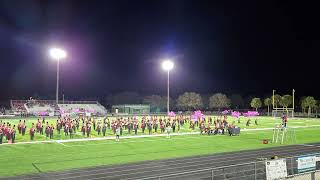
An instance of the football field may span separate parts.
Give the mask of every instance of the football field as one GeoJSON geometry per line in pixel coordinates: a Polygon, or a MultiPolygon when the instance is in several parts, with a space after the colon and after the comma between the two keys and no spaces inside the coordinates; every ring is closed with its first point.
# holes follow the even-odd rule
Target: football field
{"type": "MultiPolygon", "coordinates": [[[[188,125],[181,127],[180,135],[175,135],[170,138],[166,138],[165,134],[162,136],[153,136],[160,134],[154,133],[150,136],[142,137],[140,129],[138,135],[129,134],[125,131],[119,142],[114,141],[114,136],[109,129],[107,139],[94,141],[91,139],[82,138],[81,133],[74,138],[81,138],[84,140],[73,142],[76,140],[56,141],[62,139],[69,139],[69,137],[60,136],[55,133],[54,140],[49,140],[45,136],[37,134],[34,142],[31,144],[23,144],[29,141],[29,135],[22,136],[17,134],[17,144],[8,144],[0,145],[0,176],[2,177],[43,172],[56,171],[105,165],[125,164],[126,163],[144,161],[165,159],[198,155],[203,155],[244,150],[266,148],[278,146],[284,146],[279,144],[263,144],[262,139],[272,139],[273,132],[271,128],[276,124],[280,124],[281,120],[268,117],[258,117],[258,125],[254,124],[254,117],[250,126],[246,127],[246,119],[242,118],[240,123],[236,122],[243,130],[239,136],[215,135],[201,135],[197,133],[200,129],[191,130],[188,125]],[[197,134],[191,134],[193,132],[197,134]]],[[[320,132],[320,120],[316,119],[289,119],[288,127],[295,127],[296,137],[296,142],[286,141],[286,145],[319,142],[320,132]]],[[[13,124],[18,122],[18,120],[3,120],[4,122],[9,121],[13,124]]],[[[29,124],[37,119],[29,119],[29,124]]],[[[98,137],[95,131],[92,138],[98,137]]],[[[55,119],[47,119],[50,121],[55,122],[55,119]]]]}
{"type": "MultiPolygon", "coordinates": [[[[272,117],[252,117],[250,126],[246,126],[246,121],[247,123],[248,118],[242,117],[240,119],[240,124],[236,118],[229,116],[227,121],[234,124],[242,129],[272,128],[277,125],[281,124],[281,118],[276,119],[272,117]],[[257,120],[258,125],[255,124],[255,120],[257,120]]],[[[304,118],[305,119],[297,118],[295,119],[291,119],[288,123],[290,127],[299,127],[320,126],[320,119],[304,118]]],[[[21,118],[21,121],[26,120],[27,131],[25,136],[22,136],[19,134],[17,129],[16,142],[21,142],[30,141],[29,130],[33,123],[36,125],[38,118],[21,118]]],[[[61,140],[70,139],[70,136],[65,136],[62,129],[59,135],[55,129],[53,139],[56,140],[61,140]]],[[[199,132],[199,127],[197,127],[193,130],[189,128],[189,123],[185,123],[185,125],[181,127],[180,132],[184,133],[191,132],[199,132]]],[[[12,126],[16,124],[16,129],[17,128],[20,118],[18,119],[0,119],[0,122],[5,123],[9,122],[12,126]]],[[[45,133],[41,136],[39,133],[35,133],[34,141],[42,141],[49,140],[49,138],[46,138],[45,133]]],[[[45,123],[43,123],[44,129],[47,121],[50,126],[52,123],[55,128],[57,118],[45,118],[45,123]]],[[[73,135],[73,139],[86,138],[82,136],[81,130],[82,122],[80,122],[80,126],[75,135],[73,135]]],[[[92,130],[91,134],[91,138],[102,137],[102,132],[99,136],[96,131],[92,130]]],[[[133,135],[134,133],[132,130],[130,135],[127,130],[123,129],[123,136],[133,135]]],[[[106,136],[113,136],[113,130],[107,129],[106,136]]],[[[140,126],[138,130],[138,136],[143,134],[140,126]]],[[[96,122],[103,121],[103,118],[95,118],[96,122]]],[[[109,117],[109,121],[116,120],[116,117],[109,117]]],[[[160,134],[160,128],[158,128],[158,132],[153,132],[153,134],[160,134]]],[[[148,134],[147,127],[144,134],[148,134]]],[[[141,121],[141,116],[136,117],[141,121]]],[[[213,119],[216,116],[212,116],[213,119]]],[[[213,126],[211,124],[211,129],[213,126]]],[[[208,116],[207,119],[208,122],[208,116]]]]}

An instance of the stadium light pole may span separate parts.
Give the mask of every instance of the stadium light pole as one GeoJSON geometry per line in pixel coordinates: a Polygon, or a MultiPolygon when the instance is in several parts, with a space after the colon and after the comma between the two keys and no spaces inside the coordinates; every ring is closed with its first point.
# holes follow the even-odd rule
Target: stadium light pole
{"type": "Polygon", "coordinates": [[[169,91],[169,84],[170,70],[172,70],[174,66],[174,63],[170,60],[166,60],[162,62],[162,68],[166,71],[167,71],[168,76],[167,81],[167,111],[169,115],[169,96],[170,98],[169,91]]]}
{"type": "Polygon", "coordinates": [[[57,61],[57,74],[56,91],[56,102],[58,105],[59,95],[59,70],[60,72],[59,68],[60,60],[65,58],[67,55],[65,51],[61,49],[57,48],[53,48],[49,50],[50,56],[57,61]]]}

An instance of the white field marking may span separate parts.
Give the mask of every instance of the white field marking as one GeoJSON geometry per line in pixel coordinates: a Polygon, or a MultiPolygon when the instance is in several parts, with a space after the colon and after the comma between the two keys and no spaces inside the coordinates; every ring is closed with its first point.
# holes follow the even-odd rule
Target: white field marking
{"type": "MultiPolygon", "coordinates": [[[[108,137],[94,138],[90,138],[72,139],[60,140],[48,141],[50,140],[43,141],[39,141],[23,142],[19,142],[12,144],[0,144],[1,145],[10,145],[27,144],[38,144],[49,143],[53,143],[57,142],[61,143],[76,142],[91,141],[106,140],[110,140],[115,139],[115,136],[110,136],[108,137]]],[[[164,134],[148,135],[127,136],[123,136],[119,139],[132,139],[136,138],[153,137],[166,137],[167,135],[165,132],[164,134]]],[[[172,133],[169,135],[173,136],[190,135],[196,134],[200,134],[200,132],[192,132],[188,133],[172,133]]]]}
{"type": "MultiPolygon", "coordinates": [[[[61,140],[45,141],[41,141],[23,142],[19,142],[12,144],[0,144],[0,146],[3,145],[9,145],[28,144],[36,144],[49,143],[53,143],[57,142],[61,143],[76,142],[91,141],[106,140],[115,139],[115,137],[114,136],[110,136],[108,137],[94,138],[90,138],[72,139],[61,140]]],[[[163,134],[149,135],[145,135],[127,136],[122,136],[121,139],[132,139],[136,138],[153,137],[165,137],[168,135],[165,133],[163,134]]],[[[247,129],[243,128],[245,129],[241,129],[241,132],[252,131],[259,131],[272,130],[275,128],[263,128],[247,129]]],[[[171,133],[170,136],[178,136],[189,135],[200,134],[200,132],[188,132],[186,133],[171,133]]],[[[311,125],[309,126],[294,126],[290,128],[303,128],[320,127],[320,125],[311,125]]]]}
{"type": "Polygon", "coordinates": [[[249,132],[245,132],[245,134],[256,134],[256,132],[251,131],[249,132]]]}
{"type": "MultiPolygon", "coordinates": [[[[241,132],[246,131],[255,131],[268,130],[272,130],[275,128],[257,128],[253,129],[241,129],[241,132]]],[[[289,128],[295,128],[293,129],[302,128],[307,128],[316,127],[320,127],[320,125],[312,125],[308,126],[292,126],[290,127],[289,125],[289,128]]]]}
{"type": "Polygon", "coordinates": [[[66,145],[60,142],[55,141],[56,143],[62,145],[66,147],[71,147],[68,145],[66,145]]]}
{"type": "MultiPolygon", "coordinates": [[[[143,142],[141,143],[148,142],[162,141],[175,140],[184,140],[186,139],[182,137],[180,138],[176,137],[174,138],[160,138],[156,140],[157,139],[153,139],[147,138],[148,140],[133,141],[127,140],[121,142],[122,143],[131,143],[138,142],[136,143],[143,142]]],[[[88,146],[105,145],[108,144],[117,144],[120,142],[113,141],[108,141],[103,143],[87,144],[70,145],[65,145],[69,147],[88,146]]],[[[206,137],[208,138],[211,136],[195,136],[197,137],[190,136],[192,137],[188,137],[188,139],[198,139],[206,137]]],[[[113,139],[115,139],[114,137],[113,139]]],[[[121,137],[120,140],[121,141],[121,137]]]]}
{"type": "Polygon", "coordinates": [[[28,142],[19,142],[12,144],[5,143],[1,144],[0,143],[0,147],[2,144],[2,146],[7,145],[11,145],[26,144],[40,144],[51,143],[54,141],[30,141],[28,142]]]}
{"type": "MultiPolygon", "coordinates": [[[[116,141],[109,141],[104,143],[88,144],[84,144],[80,145],[82,144],[76,145],[67,145],[70,147],[86,146],[90,146],[101,145],[114,144],[118,144],[120,142],[123,143],[127,143],[142,142],[148,142],[159,141],[159,139],[157,140],[151,140],[135,141],[123,141],[121,142],[121,137],[119,142],[118,142],[116,141]]],[[[170,140],[168,139],[160,139],[163,140],[170,140]]]]}
{"type": "MultiPolygon", "coordinates": [[[[89,141],[102,140],[106,140],[115,139],[115,136],[108,136],[110,137],[93,138],[74,139],[62,140],[58,140],[56,141],[63,142],[76,142],[89,141]]],[[[132,139],[136,138],[151,137],[164,137],[168,135],[165,133],[163,134],[148,135],[144,135],[128,136],[121,136],[120,139],[132,139]]],[[[173,133],[169,135],[176,136],[185,135],[200,134],[199,132],[194,132],[190,133],[173,133]]]]}
{"type": "Polygon", "coordinates": [[[316,147],[320,148],[320,146],[318,145],[304,144],[297,144],[301,146],[312,147],[316,147]]]}

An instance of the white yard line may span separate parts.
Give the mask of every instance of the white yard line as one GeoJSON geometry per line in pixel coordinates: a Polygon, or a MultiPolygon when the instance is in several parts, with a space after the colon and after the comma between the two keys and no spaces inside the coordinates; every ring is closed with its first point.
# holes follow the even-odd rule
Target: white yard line
{"type": "MultiPolygon", "coordinates": [[[[47,141],[49,140],[44,141],[40,141],[22,142],[18,142],[13,144],[9,144],[5,143],[6,144],[0,144],[0,146],[3,145],[9,145],[28,144],[34,144],[53,143],[61,143],[76,142],[91,141],[108,140],[112,140],[116,138],[113,136],[107,136],[109,137],[93,138],[89,138],[73,139],[59,140],[55,140],[47,141]]],[[[146,135],[126,136],[121,136],[121,139],[133,139],[137,138],[154,137],[166,137],[167,135],[165,132],[164,134],[146,135]]],[[[243,128],[245,129],[241,129],[241,132],[254,131],[259,131],[272,130],[275,128],[263,128],[247,129],[243,128]]],[[[191,135],[200,134],[200,132],[188,132],[186,133],[171,133],[170,136],[176,136],[191,135]]],[[[294,129],[301,128],[320,127],[320,125],[312,125],[308,126],[295,126],[290,128],[296,128],[294,129]]]]}
{"type": "MultiPolygon", "coordinates": [[[[268,130],[272,130],[275,128],[259,128],[251,129],[247,129],[243,128],[245,129],[241,129],[241,132],[246,131],[255,131],[268,130]]],[[[289,128],[293,128],[296,129],[299,128],[305,128],[316,127],[320,127],[320,125],[312,125],[308,126],[294,126],[289,128]]]]}
{"type": "MultiPolygon", "coordinates": [[[[177,138],[172,139],[174,138],[165,138],[157,139],[157,140],[148,138],[144,140],[138,140],[140,141],[132,140],[126,140],[124,141],[120,138],[121,145],[123,143],[138,143],[151,142],[160,141],[177,140],[186,139],[182,137],[181,138],[175,137],[177,138]]],[[[95,146],[100,145],[113,144],[117,144],[120,142],[112,141],[105,141],[102,143],[86,144],[67,145],[66,146],[70,147],[87,146],[95,146]]],[[[193,136],[195,137],[191,136],[193,137],[188,137],[188,139],[192,138],[193,139],[198,139],[206,137],[210,138],[209,137],[211,136],[193,136]]],[[[113,139],[115,139],[114,137],[113,139]]]]}
{"type": "Polygon", "coordinates": [[[60,142],[56,141],[55,140],[56,143],[66,147],[71,147],[68,145],[66,145],[60,142]]]}
{"type": "MultiPolygon", "coordinates": [[[[76,139],[60,140],[55,140],[58,142],[76,142],[89,141],[106,140],[110,140],[115,139],[115,136],[108,136],[110,137],[94,138],[88,138],[76,139]]],[[[119,138],[124,139],[132,139],[136,138],[153,137],[165,137],[167,136],[166,132],[165,134],[148,135],[144,135],[130,136],[122,136],[119,138]]],[[[172,133],[169,135],[173,136],[188,135],[197,134],[201,134],[198,132],[192,132],[188,133],[172,133]]]]}

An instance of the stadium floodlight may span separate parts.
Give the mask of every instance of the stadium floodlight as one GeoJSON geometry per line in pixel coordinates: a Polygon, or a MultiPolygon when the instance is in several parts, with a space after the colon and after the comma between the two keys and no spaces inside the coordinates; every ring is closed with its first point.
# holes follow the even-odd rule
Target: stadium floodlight
{"type": "Polygon", "coordinates": [[[54,48],[50,49],[50,56],[54,59],[58,60],[59,61],[61,59],[65,58],[67,55],[65,51],[61,49],[57,48],[54,48]]]}
{"type": "Polygon", "coordinates": [[[56,92],[56,102],[58,105],[59,95],[59,64],[60,60],[66,58],[67,54],[64,50],[57,48],[53,48],[49,50],[49,53],[52,58],[56,60],[57,60],[57,75],[56,92]]]}
{"type": "Polygon", "coordinates": [[[170,77],[169,73],[171,69],[172,70],[174,66],[174,63],[170,60],[166,60],[162,62],[162,68],[168,72],[167,85],[167,109],[168,115],[170,111],[169,108],[169,96],[170,98],[169,93],[169,75],[170,77]]]}
{"type": "Polygon", "coordinates": [[[173,62],[169,60],[165,60],[164,62],[163,60],[162,67],[163,69],[167,71],[170,71],[172,68],[173,70],[174,64],[173,62]]]}

